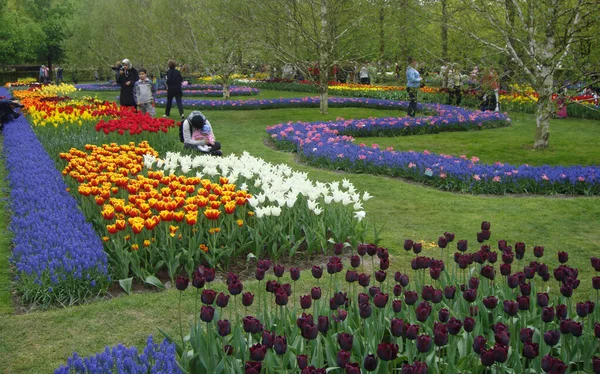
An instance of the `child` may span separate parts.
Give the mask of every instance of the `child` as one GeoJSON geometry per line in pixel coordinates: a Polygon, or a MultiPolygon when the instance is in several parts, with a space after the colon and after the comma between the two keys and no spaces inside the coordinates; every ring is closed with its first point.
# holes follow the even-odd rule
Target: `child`
{"type": "Polygon", "coordinates": [[[155,88],[151,80],[147,76],[147,72],[145,68],[140,68],[138,72],[139,80],[135,83],[133,92],[138,111],[149,114],[153,118],[155,114],[154,101],[155,88]]]}

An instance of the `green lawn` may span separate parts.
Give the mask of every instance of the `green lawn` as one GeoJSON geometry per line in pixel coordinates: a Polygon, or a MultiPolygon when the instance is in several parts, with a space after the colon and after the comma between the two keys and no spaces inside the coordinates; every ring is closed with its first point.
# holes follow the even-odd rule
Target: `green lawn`
{"type": "MultiPolygon", "coordinates": [[[[381,229],[381,245],[389,248],[393,257],[390,272],[405,268],[409,257],[402,248],[403,240],[409,238],[433,243],[445,231],[454,232],[457,239],[468,239],[471,248],[476,247],[475,235],[482,220],[492,222],[492,243],[504,238],[511,244],[522,240],[530,250],[535,245],[543,245],[546,249],[545,262],[552,268],[557,267],[556,252],[562,250],[570,252],[570,266],[579,268],[581,286],[576,292],[576,299],[594,298],[590,280],[594,276],[589,261],[590,256],[600,256],[600,197],[477,196],[449,193],[393,178],[322,170],[297,163],[294,154],[277,151],[264,145],[265,126],[288,121],[312,121],[325,119],[404,115],[398,111],[367,109],[331,109],[329,115],[321,116],[317,108],[241,111],[205,111],[226,154],[245,151],[274,163],[286,162],[296,169],[308,172],[310,178],[326,182],[346,178],[360,190],[367,191],[376,197],[365,203],[368,219],[381,229]]],[[[5,270],[0,270],[0,373],[48,373],[63,363],[74,350],[85,356],[102,350],[107,345],[123,344],[143,346],[149,333],[159,337],[158,327],[173,333],[178,329],[177,311],[178,291],[149,292],[99,301],[71,308],[15,314],[11,305],[5,270]]],[[[371,138],[358,140],[403,149],[424,150],[459,155],[477,156],[485,162],[500,162],[540,164],[599,164],[600,148],[592,141],[599,138],[600,123],[581,120],[551,121],[551,150],[533,152],[528,146],[533,142],[535,119],[532,115],[513,114],[513,126],[505,129],[393,138],[371,138]]],[[[6,210],[0,211],[0,228],[3,238],[0,242],[0,266],[5,269],[9,243],[5,238],[6,210]]],[[[187,291],[185,309],[191,312],[193,305],[193,292],[187,291]]],[[[260,98],[285,96],[283,92],[262,92],[260,98]]],[[[434,249],[425,249],[422,255],[435,256],[440,253],[434,249]]],[[[256,288],[256,282],[247,282],[244,290],[256,288]]],[[[0,167],[0,180],[4,180],[5,171],[0,167]]],[[[529,250],[525,260],[534,260],[529,250]]],[[[167,136],[177,137],[174,128],[167,136]]],[[[293,96],[303,96],[297,93],[284,93],[293,96]]],[[[303,273],[303,281],[310,275],[303,273]]]]}

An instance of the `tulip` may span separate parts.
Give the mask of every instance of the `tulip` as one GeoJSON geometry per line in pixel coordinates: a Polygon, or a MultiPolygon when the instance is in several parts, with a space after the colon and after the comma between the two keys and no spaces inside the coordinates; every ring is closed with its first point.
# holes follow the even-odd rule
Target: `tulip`
{"type": "Polygon", "coordinates": [[[396,313],[400,313],[402,309],[402,301],[400,300],[393,300],[392,303],[392,308],[395,314],[396,313]]]}
{"type": "Polygon", "coordinates": [[[207,282],[211,283],[210,282],[214,281],[215,277],[215,270],[211,268],[203,267],[203,275],[207,282]]]}
{"type": "Polygon", "coordinates": [[[464,330],[469,333],[473,331],[476,323],[474,319],[470,317],[466,317],[463,323],[464,330]]]}
{"type": "Polygon", "coordinates": [[[481,336],[476,336],[473,343],[473,351],[479,354],[480,354],[485,350],[486,346],[487,340],[485,337],[481,336]]]}
{"type": "Polygon", "coordinates": [[[482,230],[481,232],[481,236],[484,241],[487,240],[489,240],[491,236],[491,231],[489,230],[482,230]]]}
{"type": "Polygon", "coordinates": [[[243,327],[245,332],[254,334],[259,333],[263,331],[263,327],[259,320],[251,316],[247,316],[243,318],[243,327]]]}
{"type": "Polygon", "coordinates": [[[559,251],[558,254],[558,259],[561,264],[568,262],[568,254],[567,252],[559,251]]]}
{"type": "Polygon", "coordinates": [[[204,289],[201,294],[201,302],[207,305],[212,305],[216,297],[216,292],[212,290],[206,289],[204,289]]]}
{"type": "Polygon", "coordinates": [[[357,255],[353,255],[352,257],[351,255],[350,262],[352,267],[356,268],[360,266],[361,260],[359,256],[357,255]]]}
{"type": "Polygon", "coordinates": [[[567,284],[563,284],[560,288],[560,291],[562,295],[568,298],[572,296],[573,292],[573,287],[567,284]]]}
{"type": "Polygon", "coordinates": [[[578,302],[576,305],[576,312],[579,317],[584,318],[588,315],[588,304],[587,304],[584,302],[578,302]]]}
{"type": "Polygon", "coordinates": [[[564,334],[569,334],[571,331],[571,326],[572,320],[568,319],[563,319],[565,320],[560,320],[559,327],[561,333],[564,334]]]}
{"type": "Polygon", "coordinates": [[[508,355],[508,347],[505,345],[498,345],[498,344],[494,346],[494,359],[496,362],[503,363],[507,361],[508,355]]]}
{"type": "Polygon", "coordinates": [[[527,342],[531,342],[532,340],[533,335],[534,331],[532,329],[528,328],[522,328],[520,331],[519,338],[520,336],[520,341],[523,343],[527,342]]]}
{"type": "Polygon", "coordinates": [[[348,352],[352,350],[353,340],[353,335],[350,334],[345,332],[343,332],[338,334],[337,339],[341,349],[348,352]]]}
{"type": "Polygon", "coordinates": [[[502,264],[501,263],[500,268],[501,275],[505,276],[509,276],[511,273],[511,265],[509,264],[502,264]]]}
{"type": "Polygon", "coordinates": [[[276,304],[280,306],[284,306],[288,304],[288,296],[286,291],[281,287],[279,288],[278,288],[275,294],[275,300],[276,304]]]}
{"type": "Polygon", "coordinates": [[[368,287],[370,283],[370,275],[364,273],[360,273],[358,279],[359,284],[363,287],[368,287]]]}
{"type": "Polygon", "coordinates": [[[469,288],[473,289],[477,289],[478,288],[480,284],[480,280],[479,279],[475,277],[471,277],[469,280],[469,288]]]}
{"type": "Polygon", "coordinates": [[[462,252],[464,252],[468,250],[468,241],[466,240],[459,240],[457,243],[457,249],[462,252]]]}
{"type": "MultiPolygon", "coordinates": [[[[378,346],[377,351],[377,355],[381,360],[388,361],[394,360],[397,356],[399,348],[397,344],[387,343],[380,343],[378,346]]],[[[431,345],[431,341],[429,341],[429,349],[431,345]]]]}
{"type": "Polygon", "coordinates": [[[357,363],[346,363],[345,367],[344,365],[345,370],[345,374],[361,374],[361,370],[359,364],[357,363]]]}
{"type": "Polygon", "coordinates": [[[499,240],[498,243],[498,249],[503,252],[507,249],[508,245],[506,240],[499,240]]]}
{"type": "Polygon", "coordinates": [[[266,353],[267,347],[259,343],[256,344],[250,347],[250,359],[254,361],[263,361],[265,357],[266,353]]]}
{"type": "Polygon", "coordinates": [[[456,290],[456,287],[454,286],[446,286],[444,290],[444,297],[449,300],[454,298],[456,290]]]}
{"type": "Polygon", "coordinates": [[[216,305],[221,308],[223,308],[227,307],[230,296],[225,294],[221,292],[221,293],[218,294],[216,300],[216,305]]]}
{"type": "Polygon", "coordinates": [[[371,372],[375,370],[376,370],[378,364],[377,359],[374,354],[369,354],[365,356],[363,363],[363,368],[368,371],[371,372]]]}
{"type": "Polygon", "coordinates": [[[203,306],[202,305],[200,314],[201,320],[208,323],[212,321],[214,317],[214,308],[210,306],[203,306]]]}
{"type": "Polygon", "coordinates": [[[407,286],[409,282],[409,278],[406,274],[402,274],[398,272],[395,275],[395,279],[402,287],[406,287],[407,286]]]}
{"type": "Polygon", "coordinates": [[[387,304],[389,296],[388,294],[383,294],[379,293],[374,296],[374,300],[373,301],[374,305],[378,308],[385,308],[385,307],[387,304]]]}
{"type": "Polygon", "coordinates": [[[513,289],[517,287],[518,287],[519,281],[519,279],[518,275],[514,274],[507,276],[507,283],[509,287],[509,288],[513,289]]]}
{"type": "Polygon", "coordinates": [[[313,287],[311,290],[311,296],[313,300],[319,300],[321,297],[321,291],[320,287],[313,287]]]}
{"type": "Polygon", "coordinates": [[[255,272],[255,279],[259,281],[263,280],[265,276],[265,272],[267,272],[262,268],[257,268],[255,272]]]}
{"type": "Polygon", "coordinates": [[[251,292],[247,292],[242,294],[242,302],[243,306],[248,307],[252,305],[253,303],[254,298],[254,294],[250,293],[251,292]]]}
{"type": "Polygon", "coordinates": [[[381,289],[380,288],[376,286],[373,286],[368,289],[369,294],[371,297],[375,297],[377,295],[381,293],[381,289]]]}
{"type": "Polygon", "coordinates": [[[180,275],[176,278],[175,285],[176,283],[176,288],[180,291],[184,291],[187,289],[189,282],[189,278],[188,278],[184,275],[180,275]]]}
{"type": "Polygon", "coordinates": [[[418,254],[422,252],[422,243],[419,242],[415,242],[413,245],[413,252],[416,254],[418,254]]]}
{"type": "Polygon", "coordinates": [[[416,302],[418,298],[418,294],[416,292],[412,291],[405,291],[404,294],[405,299],[405,303],[408,305],[414,305],[416,302]]]}
{"type": "Polygon", "coordinates": [[[375,273],[375,277],[377,281],[377,282],[382,283],[385,281],[386,277],[386,272],[381,270],[380,270],[375,273]]]}
{"type": "Polygon", "coordinates": [[[518,242],[516,243],[515,244],[515,250],[516,258],[519,260],[523,259],[525,250],[525,244],[522,242],[518,242]]]}
{"type": "Polygon", "coordinates": [[[232,355],[234,351],[233,346],[229,345],[225,345],[223,348],[224,353],[229,356],[232,355]]]}
{"type": "Polygon", "coordinates": [[[481,224],[481,230],[490,230],[491,224],[491,223],[487,221],[483,221],[481,224]]]}
{"type": "Polygon", "coordinates": [[[279,288],[279,284],[277,281],[273,280],[268,280],[270,281],[267,281],[265,288],[267,292],[272,293],[274,293],[277,288],[279,288]]]}
{"type": "Polygon", "coordinates": [[[432,309],[431,305],[426,301],[422,301],[417,307],[415,311],[417,320],[421,322],[425,322],[429,317],[432,310],[432,309]]]}
{"type": "Polygon", "coordinates": [[[377,253],[378,247],[374,244],[368,244],[367,247],[367,254],[371,256],[373,256],[377,253]]]}
{"type": "Polygon", "coordinates": [[[320,333],[321,332],[322,334],[326,334],[329,328],[329,320],[327,316],[319,316],[317,320],[317,327],[320,333]]]}
{"type": "Polygon", "coordinates": [[[462,321],[459,320],[454,317],[451,317],[446,325],[446,327],[448,331],[451,335],[457,335],[462,327],[462,321]]]}
{"type": "Polygon", "coordinates": [[[404,242],[404,248],[406,251],[410,251],[412,248],[414,243],[413,240],[409,239],[406,239],[404,242]]]}
{"type": "Polygon", "coordinates": [[[437,289],[436,288],[433,292],[433,296],[431,300],[432,302],[436,304],[441,302],[443,295],[441,290],[437,289]]]}
{"type": "Polygon", "coordinates": [[[579,322],[571,321],[570,326],[570,333],[575,337],[579,337],[582,335],[583,331],[583,324],[579,322]]]}
{"type": "Polygon", "coordinates": [[[358,279],[358,274],[357,272],[352,270],[348,270],[345,277],[346,281],[346,282],[351,283],[356,282],[358,279]]]}
{"type": "Polygon", "coordinates": [[[270,331],[264,330],[262,334],[262,345],[269,349],[273,348],[275,337],[275,333],[270,331]]]}
{"type": "Polygon", "coordinates": [[[599,289],[600,291],[600,277],[593,277],[592,280],[592,284],[594,289],[598,291],[599,289]]]}
{"type": "Polygon", "coordinates": [[[433,267],[429,269],[430,275],[430,276],[433,280],[437,280],[440,278],[441,274],[441,269],[439,268],[433,268],[433,267]]]}
{"type": "Polygon", "coordinates": [[[600,358],[595,356],[593,358],[593,372],[596,374],[600,373],[600,358]]]}
{"type": "Polygon", "coordinates": [[[287,349],[287,340],[285,336],[276,336],[273,345],[274,350],[277,355],[282,355],[286,353],[287,349]]]}
{"type": "Polygon", "coordinates": [[[446,328],[443,324],[438,324],[434,329],[434,344],[439,347],[444,346],[449,343],[448,342],[449,336],[448,337],[448,332],[446,328]]]}
{"type": "Polygon", "coordinates": [[[541,362],[541,366],[544,371],[547,372],[551,371],[554,365],[555,360],[556,359],[549,355],[545,355],[542,359],[541,362]]]}
{"type": "Polygon", "coordinates": [[[198,289],[203,288],[205,284],[205,278],[202,276],[201,276],[195,272],[194,275],[192,282],[193,287],[197,288],[198,289]]]}
{"type": "Polygon", "coordinates": [[[535,275],[536,271],[536,268],[531,266],[525,266],[523,271],[527,279],[533,279],[535,275]]]}
{"type": "Polygon", "coordinates": [[[217,321],[217,331],[219,335],[223,337],[229,335],[231,332],[231,328],[230,321],[226,320],[221,320],[217,321]]]}
{"type": "Polygon", "coordinates": [[[416,341],[416,345],[418,352],[425,353],[429,351],[431,349],[432,345],[432,340],[430,336],[425,334],[421,334],[423,335],[419,335],[416,341]]]}
{"type": "Polygon", "coordinates": [[[494,350],[495,349],[482,349],[480,354],[481,354],[480,358],[482,365],[487,366],[487,367],[491,366],[495,363],[494,350]]]}
{"type": "Polygon", "coordinates": [[[312,299],[310,295],[302,295],[304,296],[300,296],[300,305],[302,309],[307,309],[311,308],[312,304],[312,299]]]}
{"type": "Polygon", "coordinates": [[[311,270],[312,274],[315,279],[320,279],[322,276],[323,272],[321,267],[314,265],[311,270]]]}
{"type": "Polygon", "coordinates": [[[438,313],[438,317],[439,321],[444,323],[447,322],[450,316],[448,309],[444,308],[442,308],[438,313]]]}
{"type": "Polygon", "coordinates": [[[347,363],[349,363],[351,356],[350,352],[343,350],[339,350],[336,356],[336,365],[339,367],[345,367],[347,363]]]}
{"type": "Polygon", "coordinates": [[[417,337],[419,330],[420,326],[418,325],[412,325],[408,324],[410,325],[405,325],[405,337],[410,340],[415,340],[417,337]]]}
{"type": "Polygon", "coordinates": [[[316,339],[317,336],[319,331],[318,332],[318,327],[311,321],[307,321],[304,325],[302,329],[301,335],[306,339],[308,340],[312,340],[316,339]]]}
{"type": "Polygon", "coordinates": [[[300,269],[296,267],[292,267],[294,268],[290,268],[290,276],[293,281],[296,281],[300,279],[300,274],[301,276],[300,269]]]}
{"type": "Polygon", "coordinates": [[[394,296],[396,296],[397,297],[402,295],[402,286],[398,284],[396,284],[395,286],[394,284],[393,290],[392,288],[394,296]]]}
{"type": "Polygon", "coordinates": [[[360,244],[359,244],[357,248],[357,252],[361,257],[365,255],[366,255],[367,251],[367,244],[362,243],[360,244]]]}
{"type": "Polygon", "coordinates": [[[245,374],[260,374],[262,369],[262,363],[260,362],[253,362],[249,361],[245,363],[245,374]]]}
{"type": "Polygon", "coordinates": [[[495,338],[496,344],[500,344],[506,346],[508,346],[510,342],[510,337],[508,332],[506,331],[500,331],[495,334],[495,338]]]}
{"type": "Polygon", "coordinates": [[[391,329],[391,334],[395,337],[402,337],[404,334],[405,323],[402,319],[394,318],[392,318],[391,322],[391,326],[390,331],[391,329]]]}
{"type": "Polygon", "coordinates": [[[524,357],[531,360],[532,359],[536,358],[539,354],[539,346],[537,343],[529,342],[525,342],[522,352],[524,357]]]}
{"type": "Polygon", "coordinates": [[[556,314],[559,319],[566,319],[567,317],[567,306],[563,304],[561,304],[556,307],[556,314]]]}
{"type": "Polygon", "coordinates": [[[372,308],[370,304],[368,303],[364,303],[359,305],[359,314],[361,318],[365,319],[370,317],[372,313],[372,308]]]}
{"type": "Polygon", "coordinates": [[[482,267],[480,273],[482,276],[490,280],[494,280],[495,276],[495,271],[493,267],[489,265],[485,265],[487,266],[482,267]]]}
{"type": "Polygon", "coordinates": [[[498,256],[497,252],[489,252],[487,255],[487,261],[491,264],[493,264],[497,262],[498,256]]]}
{"type": "Polygon", "coordinates": [[[495,309],[498,303],[498,298],[494,296],[489,296],[485,298],[484,297],[483,302],[484,306],[488,309],[495,309]]]}
{"type": "Polygon", "coordinates": [[[389,269],[390,263],[389,258],[383,258],[385,259],[380,259],[380,270],[385,270],[389,269]]]}
{"type": "Polygon", "coordinates": [[[552,322],[555,316],[555,312],[553,307],[545,307],[542,311],[542,315],[541,317],[543,322],[547,323],[552,322]]]}
{"type": "Polygon", "coordinates": [[[332,318],[338,322],[343,322],[347,317],[348,312],[347,311],[342,309],[338,309],[336,312],[337,314],[332,318]]]}
{"type": "Polygon", "coordinates": [[[595,271],[600,272],[600,258],[592,257],[591,260],[591,264],[595,271]]]}
{"type": "Polygon", "coordinates": [[[477,289],[469,289],[463,292],[463,297],[466,301],[470,303],[475,301],[477,297],[477,289]]]}
{"type": "Polygon", "coordinates": [[[560,332],[556,330],[551,330],[546,332],[545,332],[543,336],[544,341],[547,345],[552,346],[557,345],[560,339],[560,332]]]}
{"type": "Polygon", "coordinates": [[[519,311],[520,310],[529,310],[530,308],[530,300],[528,296],[517,296],[517,302],[519,311]]]}
{"type": "Polygon", "coordinates": [[[308,366],[308,356],[303,354],[299,355],[297,355],[297,362],[299,369],[303,370],[305,368],[308,366]]]}
{"type": "Polygon", "coordinates": [[[600,339],[600,323],[596,322],[595,325],[594,331],[596,338],[600,339]]]}
{"type": "Polygon", "coordinates": [[[504,300],[503,302],[504,312],[510,316],[516,316],[518,313],[519,308],[519,304],[515,301],[509,300],[504,300]]]}
{"type": "Polygon", "coordinates": [[[446,248],[448,243],[448,239],[444,236],[440,236],[438,239],[438,247],[440,247],[442,249],[446,248]]]}
{"type": "Polygon", "coordinates": [[[273,269],[275,276],[279,278],[282,277],[285,271],[285,267],[283,265],[275,264],[273,268],[273,269]]]}
{"type": "Polygon", "coordinates": [[[265,271],[265,272],[269,270],[271,265],[271,261],[267,259],[263,259],[265,260],[259,260],[257,263],[257,268],[259,268],[265,271]]]}

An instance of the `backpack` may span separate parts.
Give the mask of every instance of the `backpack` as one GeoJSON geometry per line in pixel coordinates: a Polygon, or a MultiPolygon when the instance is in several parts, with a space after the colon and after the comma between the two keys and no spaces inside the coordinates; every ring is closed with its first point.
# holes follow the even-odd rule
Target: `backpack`
{"type": "MultiPolygon", "coordinates": [[[[179,127],[179,136],[180,142],[184,142],[183,125],[183,124],[185,120],[183,121],[181,121],[179,127]]],[[[190,135],[191,135],[193,131],[190,125],[190,135]]]]}

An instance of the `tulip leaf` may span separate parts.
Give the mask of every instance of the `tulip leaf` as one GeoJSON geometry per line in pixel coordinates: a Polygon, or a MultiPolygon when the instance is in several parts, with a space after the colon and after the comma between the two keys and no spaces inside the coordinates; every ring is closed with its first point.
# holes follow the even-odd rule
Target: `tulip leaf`
{"type": "Polygon", "coordinates": [[[162,283],[156,276],[152,275],[148,275],[144,280],[145,283],[148,284],[152,285],[160,289],[165,289],[165,287],[162,283]]]}
{"type": "Polygon", "coordinates": [[[120,278],[119,283],[122,289],[129,295],[131,294],[131,292],[133,277],[129,277],[131,278],[121,279],[120,278]]]}

